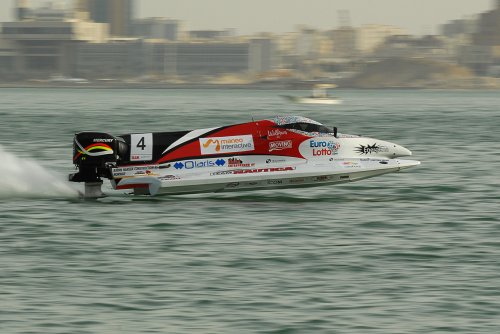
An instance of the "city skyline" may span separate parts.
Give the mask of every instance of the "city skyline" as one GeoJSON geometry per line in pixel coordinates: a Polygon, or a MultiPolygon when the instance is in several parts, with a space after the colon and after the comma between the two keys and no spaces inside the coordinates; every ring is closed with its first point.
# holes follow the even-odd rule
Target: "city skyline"
{"type": "MultiPolygon", "coordinates": [[[[339,11],[348,11],[348,17],[352,26],[359,26],[365,24],[384,24],[397,26],[406,30],[411,34],[421,35],[438,33],[438,26],[449,21],[484,12],[493,8],[494,0],[459,1],[455,0],[422,0],[417,2],[412,0],[376,0],[377,6],[372,6],[367,10],[367,0],[293,0],[254,0],[250,1],[214,0],[203,1],[195,0],[136,0],[136,17],[166,17],[183,21],[187,30],[208,29],[214,30],[235,29],[238,34],[250,34],[262,32],[272,32],[279,33],[295,31],[297,26],[303,25],[322,30],[334,29],[340,25],[339,11]]],[[[0,0],[9,2],[10,6],[4,7],[9,9],[0,13],[0,22],[13,21],[14,0],[0,0]]],[[[33,0],[33,4],[40,4],[47,1],[33,0]]],[[[66,0],[67,4],[72,0],[66,0]]]]}

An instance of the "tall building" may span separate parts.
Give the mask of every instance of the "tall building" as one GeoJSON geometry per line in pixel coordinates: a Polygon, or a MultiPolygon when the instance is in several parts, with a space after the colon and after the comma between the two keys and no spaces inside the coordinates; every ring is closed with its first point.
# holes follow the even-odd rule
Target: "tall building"
{"type": "Polygon", "coordinates": [[[133,0],[78,0],[76,10],[81,11],[88,12],[91,20],[98,23],[108,23],[110,26],[110,34],[114,36],[130,36],[132,32],[133,0]]]}
{"type": "Polygon", "coordinates": [[[139,37],[150,39],[161,39],[173,41],[177,41],[179,38],[179,21],[170,19],[162,18],[146,18],[134,20],[133,29],[133,35],[139,37]]]}
{"type": "Polygon", "coordinates": [[[15,3],[15,17],[17,21],[22,21],[28,18],[29,14],[29,5],[28,0],[16,0],[15,3]]]}

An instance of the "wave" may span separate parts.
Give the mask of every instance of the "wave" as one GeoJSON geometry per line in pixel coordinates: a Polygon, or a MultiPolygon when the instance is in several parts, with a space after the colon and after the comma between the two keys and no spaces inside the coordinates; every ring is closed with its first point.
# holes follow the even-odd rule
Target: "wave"
{"type": "Polygon", "coordinates": [[[0,198],[18,198],[41,197],[78,197],[78,191],[72,188],[69,184],[47,170],[35,161],[27,158],[21,158],[7,151],[0,144],[0,198]]]}

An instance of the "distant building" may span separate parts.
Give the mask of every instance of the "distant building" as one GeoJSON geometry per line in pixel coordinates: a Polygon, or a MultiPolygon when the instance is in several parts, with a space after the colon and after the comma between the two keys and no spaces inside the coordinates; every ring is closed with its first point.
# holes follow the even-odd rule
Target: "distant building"
{"type": "Polygon", "coordinates": [[[254,38],[250,40],[249,51],[249,64],[248,68],[249,72],[254,73],[261,73],[270,71],[275,68],[276,60],[276,53],[274,44],[272,39],[268,38],[254,38]]]}
{"type": "Polygon", "coordinates": [[[474,16],[474,17],[467,18],[463,19],[453,20],[445,24],[441,25],[440,30],[442,35],[449,38],[453,38],[457,36],[464,35],[471,35],[477,33],[478,27],[478,18],[474,16]]]}
{"type": "Polygon", "coordinates": [[[484,75],[490,75],[493,69],[496,74],[498,66],[500,66],[500,0],[496,0],[496,9],[480,14],[477,24],[477,31],[472,36],[472,43],[469,45],[464,45],[460,48],[459,55],[459,63],[473,69],[477,74],[484,75]]]}
{"type": "Polygon", "coordinates": [[[380,44],[373,52],[371,56],[373,59],[402,58],[425,58],[444,61],[449,61],[451,58],[450,50],[445,42],[445,38],[438,36],[429,36],[417,37],[410,35],[399,35],[395,36],[391,36],[386,38],[383,44],[380,44]]]}
{"type": "Polygon", "coordinates": [[[146,66],[144,61],[145,57],[144,43],[142,39],[132,38],[118,38],[116,39],[111,39],[106,43],[84,43],[80,44],[76,47],[75,62],[75,72],[77,77],[104,79],[119,79],[139,76],[144,74],[146,66]]]}
{"type": "Polygon", "coordinates": [[[0,80],[5,78],[6,79],[15,75],[16,60],[18,56],[16,46],[12,41],[7,40],[0,38],[0,80]]]}
{"type": "Polygon", "coordinates": [[[107,25],[98,23],[73,20],[47,20],[32,19],[16,22],[8,22],[3,24],[2,34],[0,37],[9,42],[14,47],[16,55],[13,71],[26,78],[45,77],[55,74],[60,74],[68,76],[73,76],[74,52],[74,48],[76,44],[84,42],[93,42],[93,43],[104,42],[108,38],[107,29],[107,25]]]}
{"type": "Polygon", "coordinates": [[[160,42],[156,40],[148,40],[145,44],[145,56],[144,60],[147,74],[180,77],[210,76],[227,74],[262,73],[270,70],[274,67],[275,49],[272,40],[265,38],[257,38],[247,41],[243,40],[225,41],[169,42],[160,42]]]}
{"type": "Polygon", "coordinates": [[[30,9],[28,0],[16,0],[15,3],[15,17],[17,21],[21,21],[27,19],[30,15],[30,9]]]}
{"type": "Polygon", "coordinates": [[[295,50],[295,54],[300,57],[310,59],[315,59],[319,57],[320,51],[320,40],[321,36],[317,30],[308,28],[302,27],[299,32],[296,39],[295,50]]]}
{"type": "Polygon", "coordinates": [[[142,19],[138,19],[133,21],[133,36],[140,37],[148,39],[160,39],[172,41],[177,41],[179,38],[179,26],[180,24],[178,20],[175,20],[163,18],[146,18],[142,19]]]}
{"type": "Polygon", "coordinates": [[[357,57],[358,53],[357,44],[357,29],[350,27],[342,27],[331,31],[331,38],[333,42],[333,57],[338,58],[347,58],[352,59],[353,57],[357,57]]]}
{"type": "Polygon", "coordinates": [[[497,6],[494,10],[486,12],[481,14],[478,23],[478,30],[473,39],[473,43],[476,45],[491,46],[500,46],[500,0],[497,0],[496,4],[497,6]]]}
{"type": "Polygon", "coordinates": [[[129,36],[132,32],[132,23],[134,4],[133,0],[77,0],[76,9],[78,11],[88,12],[91,20],[98,23],[108,23],[110,26],[110,34],[113,36],[129,36]]]}
{"type": "Polygon", "coordinates": [[[373,25],[364,25],[357,29],[357,35],[356,42],[357,44],[356,49],[364,55],[372,53],[377,47],[384,43],[385,39],[391,36],[403,35],[407,34],[402,28],[386,25],[373,25]]]}
{"type": "Polygon", "coordinates": [[[200,30],[190,31],[188,32],[189,36],[189,39],[194,40],[211,40],[222,39],[230,37],[234,37],[234,32],[230,29],[226,29],[228,30],[200,30]]]}

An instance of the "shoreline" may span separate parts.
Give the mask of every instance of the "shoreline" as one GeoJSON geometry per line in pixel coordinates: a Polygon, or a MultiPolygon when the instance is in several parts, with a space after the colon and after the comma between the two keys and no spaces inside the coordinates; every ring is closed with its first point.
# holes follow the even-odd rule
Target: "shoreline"
{"type": "MultiPolygon", "coordinates": [[[[207,89],[264,90],[310,90],[313,84],[311,83],[264,83],[242,84],[179,84],[147,83],[133,83],[97,84],[51,83],[0,83],[0,89],[14,89],[18,88],[33,89],[43,88],[44,89],[138,89],[162,89],[174,90],[191,89],[207,89]]],[[[440,87],[403,86],[385,87],[358,87],[338,86],[334,91],[343,90],[465,90],[488,91],[498,91],[500,88],[496,87],[486,87],[479,85],[472,85],[468,87],[459,87],[451,85],[449,86],[444,85],[440,87]]]]}

